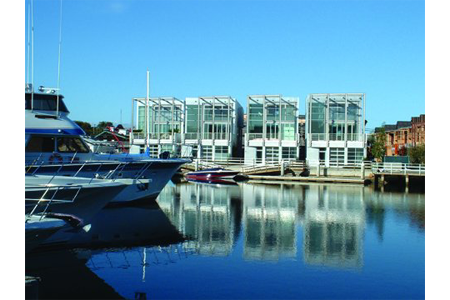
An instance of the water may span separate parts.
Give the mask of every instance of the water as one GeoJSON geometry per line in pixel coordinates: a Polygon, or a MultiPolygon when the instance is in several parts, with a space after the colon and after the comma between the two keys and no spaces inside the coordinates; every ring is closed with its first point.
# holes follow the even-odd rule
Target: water
{"type": "Polygon", "coordinates": [[[425,297],[425,193],[385,192],[374,191],[371,187],[326,185],[265,185],[249,184],[220,186],[186,183],[166,186],[157,200],[158,204],[141,207],[111,208],[102,210],[93,222],[91,232],[78,235],[71,245],[78,249],[41,252],[27,256],[27,274],[42,277],[39,289],[41,298],[150,299],[293,299],[416,299],[425,297]]]}

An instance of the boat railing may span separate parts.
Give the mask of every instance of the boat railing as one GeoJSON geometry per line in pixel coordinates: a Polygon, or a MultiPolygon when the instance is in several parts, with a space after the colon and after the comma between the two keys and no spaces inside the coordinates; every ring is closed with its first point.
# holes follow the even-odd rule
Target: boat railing
{"type": "Polygon", "coordinates": [[[26,201],[37,201],[36,204],[28,215],[26,221],[32,217],[38,208],[42,203],[46,203],[44,210],[40,212],[40,221],[44,218],[47,213],[48,209],[53,202],[74,202],[80,192],[82,188],[82,185],[60,186],[50,186],[46,183],[46,189],[40,198],[25,198],[26,201]],[[56,198],[57,194],[62,190],[68,190],[71,189],[76,190],[74,196],[70,199],[60,199],[56,198]],[[54,191],[50,198],[46,198],[47,194],[52,190],[54,191]]]}
{"type": "MultiPolygon", "coordinates": [[[[80,167],[75,172],[71,177],[78,177],[78,176],[86,166],[99,165],[95,171],[90,179],[89,184],[93,182],[94,179],[108,179],[114,181],[120,178],[119,176],[132,162],[127,161],[125,162],[111,161],[105,160],[107,161],[84,161],[80,167]],[[106,174],[100,174],[102,167],[107,164],[117,164],[113,170],[109,170],[106,174]]],[[[143,175],[154,162],[144,162],[142,166],[134,176],[133,178],[141,184],[143,184],[142,179],[143,175]]],[[[69,166],[73,166],[72,162],[68,163],[61,163],[54,166],[59,166],[57,170],[52,174],[52,176],[47,184],[50,184],[53,180],[65,167],[69,166]]],[[[31,165],[27,167],[26,174],[32,169],[30,168],[36,167],[30,175],[35,175],[40,168],[45,164],[43,160],[40,165],[31,165]]]]}

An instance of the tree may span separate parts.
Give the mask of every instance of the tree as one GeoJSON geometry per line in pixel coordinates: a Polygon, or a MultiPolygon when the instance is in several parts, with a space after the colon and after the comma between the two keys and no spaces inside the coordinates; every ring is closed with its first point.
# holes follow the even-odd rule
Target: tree
{"type": "Polygon", "coordinates": [[[102,121],[97,124],[97,125],[93,130],[93,135],[96,135],[102,132],[108,127],[111,126],[113,126],[113,123],[108,121],[102,121]]]}
{"type": "Polygon", "coordinates": [[[81,121],[73,121],[85,131],[86,135],[91,136],[93,133],[93,128],[90,123],[85,122],[81,121]]]}
{"type": "Polygon", "coordinates": [[[386,150],[385,146],[386,142],[386,136],[385,129],[383,126],[380,131],[375,135],[372,145],[371,150],[372,155],[380,162],[382,158],[385,154],[386,150]]]}
{"type": "Polygon", "coordinates": [[[422,145],[418,145],[413,147],[408,148],[408,154],[411,163],[416,163],[425,164],[425,146],[423,143],[422,145]]]}

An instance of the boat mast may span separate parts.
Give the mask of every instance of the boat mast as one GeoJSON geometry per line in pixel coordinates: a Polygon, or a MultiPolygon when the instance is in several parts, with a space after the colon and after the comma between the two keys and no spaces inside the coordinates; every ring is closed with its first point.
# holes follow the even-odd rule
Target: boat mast
{"type": "Polygon", "coordinates": [[[148,70],[147,71],[147,87],[146,104],[145,111],[146,129],[146,149],[150,148],[149,147],[149,118],[148,114],[149,104],[149,86],[150,74],[148,70]]]}
{"type": "Polygon", "coordinates": [[[27,44],[27,53],[26,78],[26,86],[29,82],[30,64],[30,31],[31,27],[30,20],[30,3],[28,6],[28,25],[27,44]]]}
{"type": "Polygon", "coordinates": [[[57,88],[56,90],[57,94],[56,112],[56,116],[60,115],[59,114],[59,110],[60,86],[60,76],[61,54],[62,34],[62,0],[60,0],[60,21],[59,36],[58,55],[58,69],[57,88]]]}
{"type": "Polygon", "coordinates": [[[34,15],[33,11],[34,9],[33,2],[35,1],[31,0],[31,111],[33,111],[34,105],[34,15]]]}

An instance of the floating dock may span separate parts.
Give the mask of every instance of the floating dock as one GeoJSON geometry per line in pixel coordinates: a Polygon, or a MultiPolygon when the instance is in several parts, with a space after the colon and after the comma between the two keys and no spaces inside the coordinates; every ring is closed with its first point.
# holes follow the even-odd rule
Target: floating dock
{"type": "Polygon", "coordinates": [[[268,182],[266,181],[279,182],[300,182],[309,183],[313,182],[318,183],[339,183],[360,184],[366,184],[370,182],[370,180],[357,178],[321,177],[308,177],[286,176],[272,176],[268,175],[264,176],[256,175],[250,175],[248,176],[250,184],[253,181],[261,181],[268,182]]]}

